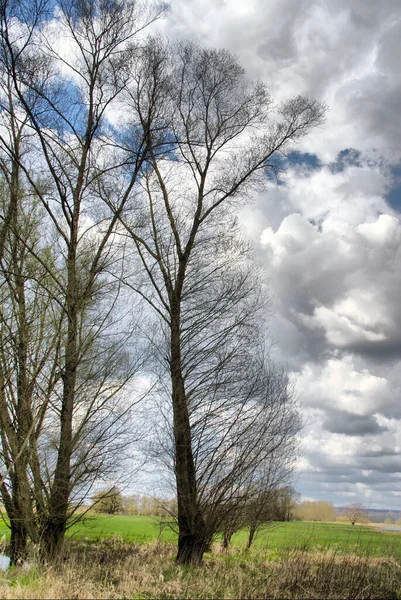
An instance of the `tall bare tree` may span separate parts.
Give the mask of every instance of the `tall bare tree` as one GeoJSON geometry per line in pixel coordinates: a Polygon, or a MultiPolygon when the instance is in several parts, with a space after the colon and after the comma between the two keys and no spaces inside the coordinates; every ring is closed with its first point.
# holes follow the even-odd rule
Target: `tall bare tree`
{"type": "MultiPolygon", "coordinates": [[[[40,538],[45,553],[51,557],[61,549],[69,513],[72,487],[82,482],[82,473],[97,475],[100,471],[93,466],[93,454],[82,452],[83,447],[93,448],[114,428],[103,425],[102,411],[112,416],[109,403],[127,377],[121,375],[123,363],[117,359],[117,346],[109,345],[108,368],[103,371],[100,365],[107,353],[100,341],[106,339],[105,328],[119,293],[107,274],[118,264],[117,251],[112,242],[118,215],[135,183],[146,152],[148,131],[144,128],[140,137],[136,136],[136,146],[123,156],[113,156],[115,142],[109,117],[129,79],[131,63],[135,57],[135,41],[141,30],[159,14],[161,9],[147,8],[132,1],[104,0],[65,0],[55,3],[38,0],[27,2],[5,0],[0,3],[0,19],[3,66],[19,104],[18,119],[25,124],[30,136],[30,157],[18,155],[7,134],[0,133],[2,148],[15,162],[46,211],[48,227],[53,230],[59,247],[56,270],[53,274],[58,286],[58,299],[62,306],[65,320],[59,370],[61,381],[52,421],[48,428],[48,451],[44,453],[43,463],[49,474],[46,508],[41,515],[40,538]],[[123,188],[116,211],[112,216],[97,201],[99,188],[105,193],[101,175],[113,171],[123,188]],[[97,310],[102,297],[109,300],[105,315],[100,318],[97,310]],[[109,384],[111,364],[114,364],[114,384],[109,384]],[[78,457],[77,439],[85,439],[86,447],[81,444],[78,457]]],[[[104,452],[97,464],[104,463],[106,456],[104,452]]]]}
{"type": "MultiPolygon", "coordinates": [[[[1,281],[0,296],[0,370],[2,382],[0,404],[2,481],[1,494],[10,520],[11,534],[11,558],[14,563],[24,556],[28,533],[33,541],[38,542],[38,533],[34,511],[34,491],[41,495],[38,440],[51,396],[59,379],[58,362],[62,342],[61,331],[62,311],[54,296],[54,287],[46,269],[33,258],[28,246],[49,266],[53,251],[40,240],[39,226],[41,220],[40,209],[34,201],[27,205],[18,207],[11,220],[4,240],[3,257],[0,262],[1,281]],[[45,293],[53,288],[53,295],[45,293]]],[[[3,196],[7,195],[3,189],[3,196]]]]}
{"type": "Polygon", "coordinates": [[[1,494],[10,521],[11,535],[11,558],[14,563],[24,556],[28,533],[33,540],[38,541],[29,469],[38,474],[37,440],[49,398],[58,378],[57,364],[61,341],[60,334],[60,309],[55,298],[57,291],[51,276],[54,254],[44,238],[40,236],[40,228],[44,226],[44,213],[35,197],[26,191],[26,182],[20,162],[27,151],[30,136],[27,130],[27,119],[23,112],[7,66],[7,54],[2,43],[0,49],[0,93],[2,133],[6,143],[0,154],[1,182],[0,267],[0,301],[1,337],[0,343],[1,415],[1,494]]]}
{"type": "Polygon", "coordinates": [[[121,220],[133,242],[146,274],[146,283],[133,285],[159,316],[167,345],[163,356],[169,375],[179,534],[177,559],[179,563],[199,562],[219,521],[215,508],[235,482],[238,490],[250,476],[251,466],[245,469],[247,444],[253,442],[245,434],[253,428],[255,449],[260,443],[260,458],[275,446],[275,442],[293,433],[291,401],[284,385],[276,387],[277,379],[255,349],[255,320],[250,318],[260,310],[258,286],[244,267],[242,244],[229,234],[232,227],[234,205],[243,201],[253,188],[262,186],[270,174],[277,173],[279,157],[323,119],[324,107],[314,100],[298,96],[275,108],[265,86],[248,82],[242,69],[232,55],[222,50],[201,49],[191,43],[168,46],[154,39],[143,53],[135,80],[141,83],[130,96],[132,110],[139,114],[152,100],[154,124],[149,149],[142,171],[143,200],[140,205],[137,195],[131,209],[121,220]],[[276,429],[281,419],[283,429],[276,429]]]}

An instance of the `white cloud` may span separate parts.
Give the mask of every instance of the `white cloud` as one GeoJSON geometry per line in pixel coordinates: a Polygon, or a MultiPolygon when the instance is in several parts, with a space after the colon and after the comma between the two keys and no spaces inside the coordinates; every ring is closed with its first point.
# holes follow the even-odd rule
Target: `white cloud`
{"type": "Polygon", "coordinates": [[[360,371],[356,370],[352,356],[345,356],[341,358],[328,359],[324,364],[309,364],[305,366],[297,379],[297,387],[302,393],[302,398],[305,405],[323,409],[336,409],[359,415],[371,415],[383,409],[391,398],[391,391],[389,383],[385,378],[373,375],[366,369],[360,371]]]}
{"type": "Polygon", "coordinates": [[[401,283],[401,274],[398,266],[401,253],[401,223],[395,216],[387,214],[377,216],[374,222],[369,210],[365,216],[368,222],[355,224],[347,222],[344,214],[341,219],[328,208],[328,215],[318,224],[313,224],[303,215],[296,212],[285,217],[276,232],[270,226],[263,230],[259,240],[265,253],[265,267],[269,275],[275,299],[275,310],[298,327],[321,332],[330,346],[347,349],[359,344],[398,341],[401,324],[401,311],[397,298],[401,283]]]}
{"type": "Polygon", "coordinates": [[[384,304],[379,292],[356,289],[352,289],[348,294],[330,308],[323,306],[315,308],[313,316],[304,318],[305,325],[313,327],[320,327],[325,331],[326,339],[332,345],[342,349],[359,342],[374,342],[385,341],[387,337],[386,332],[390,332],[392,325],[384,304]]]}

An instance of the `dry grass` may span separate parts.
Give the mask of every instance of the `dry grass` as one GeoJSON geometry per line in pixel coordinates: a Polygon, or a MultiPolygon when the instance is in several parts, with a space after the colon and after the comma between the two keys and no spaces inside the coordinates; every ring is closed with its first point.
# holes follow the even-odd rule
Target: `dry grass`
{"type": "Polygon", "coordinates": [[[320,554],[314,554],[296,551],[291,552],[281,564],[275,582],[276,587],[272,596],[276,598],[351,599],[360,600],[378,598],[384,598],[393,599],[401,597],[401,576],[400,567],[394,559],[351,555],[340,555],[330,551],[320,554]]]}
{"type": "Polygon", "coordinates": [[[267,550],[247,553],[235,548],[228,553],[216,552],[208,555],[202,567],[192,568],[177,567],[174,562],[175,546],[167,543],[152,543],[140,546],[127,545],[118,539],[110,539],[101,543],[69,542],[64,560],[57,565],[41,567],[34,566],[28,571],[21,567],[10,570],[0,579],[0,598],[9,598],[190,598],[255,598],[290,599],[319,598],[340,599],[401,598],[401,572],[397,561],[390,559],[339,555],[332,551],[317,554],[307,551],[293,551],[279,555],[269,554],[267,550]]]}

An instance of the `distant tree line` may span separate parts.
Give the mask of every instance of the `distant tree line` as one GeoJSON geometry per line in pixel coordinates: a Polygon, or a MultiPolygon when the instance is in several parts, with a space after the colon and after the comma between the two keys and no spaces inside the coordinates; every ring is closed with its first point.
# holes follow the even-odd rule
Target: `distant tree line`
{"type": "Polygon", "coordinates": [[[176,513],[177,503],[175,499],[165,499],[139,494],[123,495],[117,487],[115,486],[107,490],[96,493],[92,498],[92,509],[95,513],[112,515],[115,514],[152,516],[157,517],[166,517],[176,513]]]}
{"type": "Polygon", "coordinates": [[[295,512],[295,519],[303,521],[336,521],[337,517],[337,511],[333,504],[325,501],[303,501],[297,505],[295,512]]]}

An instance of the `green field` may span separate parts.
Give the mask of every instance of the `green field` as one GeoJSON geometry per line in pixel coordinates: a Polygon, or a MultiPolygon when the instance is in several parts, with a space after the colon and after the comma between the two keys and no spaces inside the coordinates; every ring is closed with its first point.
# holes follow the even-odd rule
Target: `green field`
{"type": "MultiPolygon", "coordinates": [[[[343,554],[366,553],[372,556],[393,556],[401,561],[401,532],[389,532],[367,526],[349,525],[342,523],[299,522],[282,522],[271,524],[259,532],[254,544],[255,549],[267,549],[279,552],[294,549],[321,551],[332,549],[343,554]]],[[[88,542],[98,542],[104,539],[114,537],[120,538],[124,542],[134,544],[143,544],[157,540],[166,541],[176,541],[176,536],[170,528],[160,526],[160,519],[146,516],[98,515],[89,515],[81,522],[72,526],[67,533],[67,537],[76,540],[84,540],[88,542]]],[[[246,546],[246,531],[242,531],[233,536],[232,545],[239,548],[246,546]]],[[[9,530],[3,521],[0,521],[0,536],[4,534],[8,536],[9,530]]]]}
{"type": "Polygon", "coordinates": [[[86,539],[94,541],[98,541],[105,538],[114,537],[121,537],[124,542],[139,544],[150,542],[159,539],[166,541],[171,541],[175,540],[175,535],[169,528],[160,528],[160,520],[157,518],[142,516],[106,515],[90,515],[80,522],[72,526],[68,531],[67,536],[76,539],[86,539]]]}
{"type": "MultiPolygon", "coordinates": [[[[351,554],[355,552],[360,553],[366,553],[373,556],[393,556],[401,560],[401,534],[397,532],[385,532],[368,526],[350,525],[341,523],[299,522],[282,522],[269,525],[260,532],[254,544],[255,548],[264,548],[276,551],[286,551],[293,548],[324,551],[330,548],[341,553],[351,554]]],[[[68,535],[74,539],[84,539],[96,541],[113,536],[121,537],[124,542],[140,544],[160,539],[164,541],[175,541],[176,536],[169,528],[160,528],[160,521],[156,518],[140,516],[120,516],[97,515],[88,517],[84,522],[76,524],[69,530],[68,535]]],[[[233,546],[242,547],[246,545],[246,531],[241,531],[232,538],[233,546]]]]}
{"type": "MultiPolygon", "coordinates": [[[[385,532],[368,526],[350,525],[339,523],[302,522],[286,522],[273,524],[260,532],[254,546],[284,551],[292,549],[323,551],[330,549],[346,554],[368,554],[374,556],[392,556],[401,560],[401,535],[397,532],[385,532]]],[[[246,532],[239,532],[233,539],[233,543],[237,545],[245,545],[246,537],[246,532]]]]}

